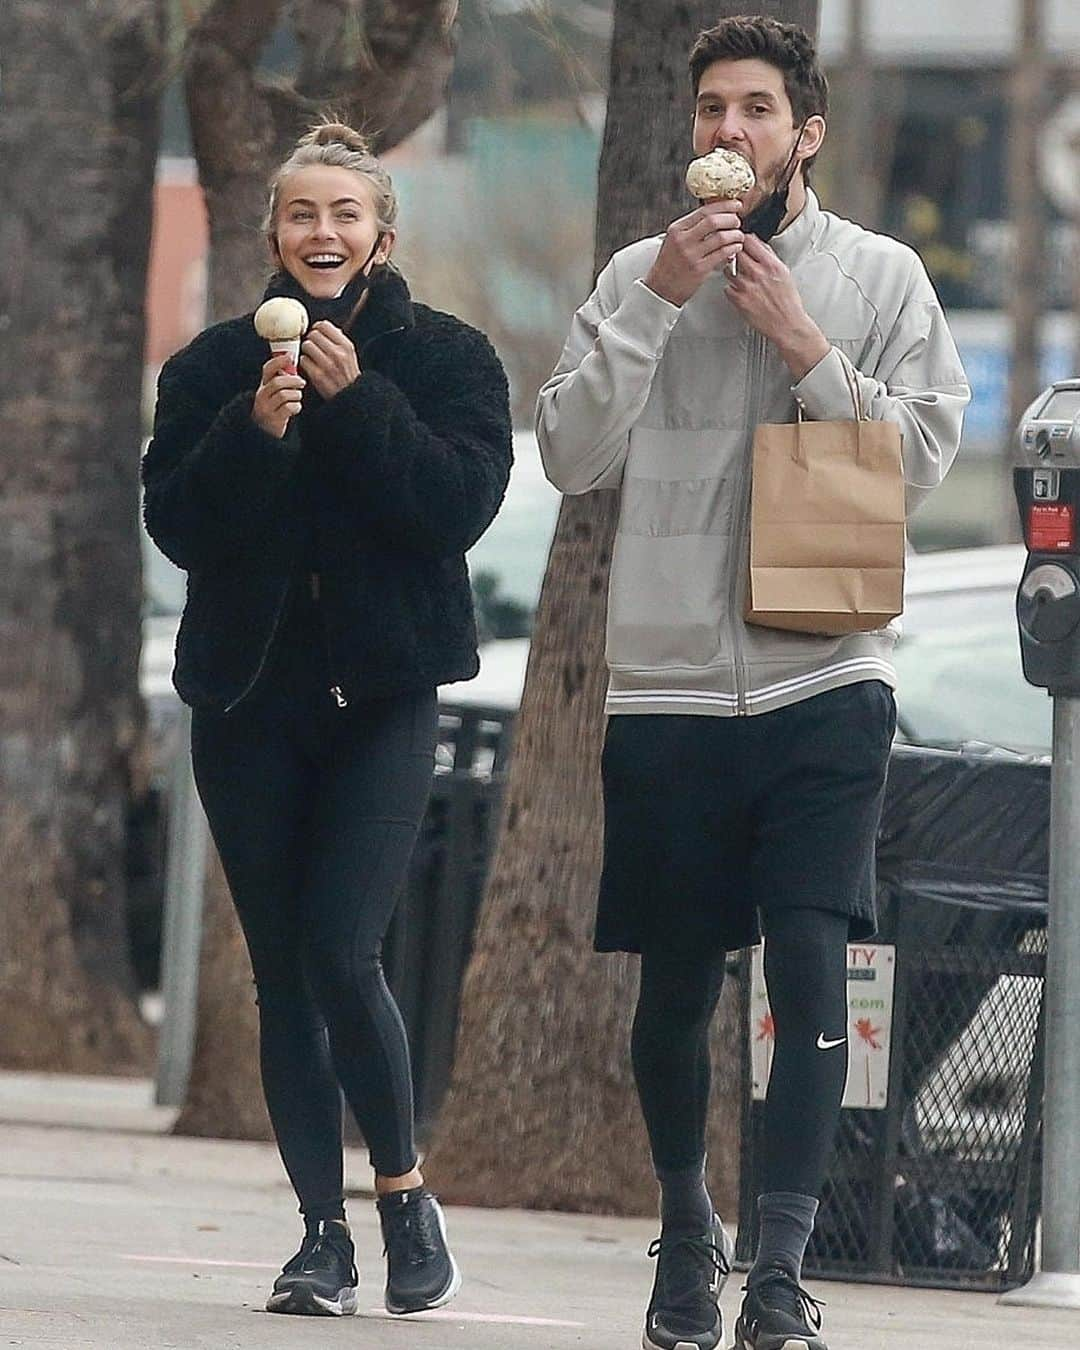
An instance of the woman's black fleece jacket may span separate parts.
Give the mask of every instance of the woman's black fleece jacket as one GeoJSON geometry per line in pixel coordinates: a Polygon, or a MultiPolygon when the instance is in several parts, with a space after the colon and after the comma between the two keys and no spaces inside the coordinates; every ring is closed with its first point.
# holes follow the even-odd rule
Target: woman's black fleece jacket
{"type": "Polygon", "coordinates": [[[303,408],[282,440],[265,433],[251,418],[253,400],[269,350],[248,315],[212,326],[168,361],[161,372],[153,438],[142,463],[147,532],[165,554],[188,573],[188,595],[177,641],[174,684],[185,703],[227,710],[250,693],[264,668],[286,609],[291,583],[307,571],[317,572],[326,632],[328,672],[349,700],[386,696],[473,677],[479,669],[476,632],[464,554],[492,521],[504,494],[513,457],[506,374],[486,337],[460,320],[411,301],[403,278],[389,270],[376,277],[350,335],[359,353],[361,377],[325,403],[309,383],[303,391],[303,408]]]}

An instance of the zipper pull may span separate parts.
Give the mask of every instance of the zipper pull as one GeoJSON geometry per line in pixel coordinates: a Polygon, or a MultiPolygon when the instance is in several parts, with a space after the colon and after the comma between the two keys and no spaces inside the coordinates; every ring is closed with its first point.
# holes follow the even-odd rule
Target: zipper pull
{"type": "Polygon", "coordinates": [[[311,597],[313,601],[319,601],[321,588],[320,583],[320,574],[316,571],[309,574],[311,597]]]}
{"type": "Polygon", "coordinates": [[[348,701],[339,685],[334,685],[330,688],[330,692],[335,701],[337,708],[342,709],[348,706],[348,701]]]}

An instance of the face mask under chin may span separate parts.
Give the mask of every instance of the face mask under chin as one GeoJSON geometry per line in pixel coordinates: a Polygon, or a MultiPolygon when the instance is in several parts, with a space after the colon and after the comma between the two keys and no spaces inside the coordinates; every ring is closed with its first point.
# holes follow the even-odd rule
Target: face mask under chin
{"type": "Polygon", "coordinates": [[[787,162],[772,193],[766,197],[743,219],[742,230],[753,235],[767,243],[778,231],[787,211],[791,183],[798,166],[795,158],[806,124],[805,120],[800,127],[787,162]]]}
{"type": "Polygon", "coordinates": [[[777,232],[786,213],[789,185],[776,189],[745,217],[742,224],[743,231],[756,236],[764,242],[768,242],[777,232]]]}

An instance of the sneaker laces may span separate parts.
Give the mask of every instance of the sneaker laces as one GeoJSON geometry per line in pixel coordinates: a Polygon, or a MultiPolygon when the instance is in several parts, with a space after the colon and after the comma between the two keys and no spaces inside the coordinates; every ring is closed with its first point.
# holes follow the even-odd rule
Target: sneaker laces
{"type": "Polygon", "coordinates": [[[689,1267],[690,1278],[681,1290],[672,1288],[672,1262],[668,1259],[685,1249],[702,1270],[708,1272],[710,1287],[714,1277],[725,1278],[730,1272],[730,1265],[721,1247],[709,1238],[691,1234],[673,1238],[658,1237],[648,1246],[647,1255],[651,1258],[662,1258],[658,1266],[657,1277],[662,1289],[662,1299],[665,1304],[676,1304],[690,1300],[700,1293],[700,1288],[693,1276],[693,1266],[689,1267]]]}
{"type": "Polygon", "coordinates": [[[421,1195],[402,1204],[395,1204],[386,1211],[389,1219],[384,1235],[384,1255],[388,1255],[393,1264],[406,1264],[412,1266],[421,1266],[426,1264],[438,1254],[438,1244],[435,1233],[435,1213],[433,1205],[423,1203],[425,1197],[421,1195]]]}
{"type": "MultiPolygon", "coordinates": [[[[346,1240],[347,1235],[339,1230],[336,1225],[327,1223],[308,1229],[299,1250],[286,1264],[282,1273],[289,1274],[330,1270],[343,1263],[347,1253],[346,1240]]],[[[350,1270],[356,1270],[350,1261],[350,1270]]]]}
{"type": "Polygon", "coordinates": [[[753,1294],[761,1306],[782,1312],[794,1318],[815,1332],[819,1331],[823,1322],[820,1308],[827,1306],[823,1300],[814,1299],[787,1271],[777,1270],[765,1275],[752,1286],[748,1285],[743,1286],[744,1291],[753,1294]],[[767,1286],[771,1287],[770,1299],[766,1305],[761,1292],[767,1286]]]}

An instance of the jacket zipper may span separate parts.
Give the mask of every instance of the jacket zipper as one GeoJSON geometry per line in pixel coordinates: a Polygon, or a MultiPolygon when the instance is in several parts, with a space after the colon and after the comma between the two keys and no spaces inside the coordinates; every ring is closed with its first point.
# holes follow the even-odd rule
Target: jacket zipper
{"type": "Polygon", "coordinates": [[[331,681],[329,692],[338,708],[343,709],[348,706],[348,700],[335,676],[329,628],[325,610],[321,602],[321,574],[313,570],[309,575],[309,581],[311,597],[318,610],[324,639],[328,675],[331,681]]]}
{"type": "MultiPolygon", "coordinates": [[[[228,714],[251,693],[264,669],[276,635],[287,600],[289,589],[286,585],[278,605],[271,630],[255,673],[247,685],[236,698],[226,705],[223,711],[228,714]]],[[[406,324],[376,334],[365,342],[359,351],[361,361],[369,347],[383,338],[406,331],[406,324]]],[[[329,632],[324,610],[319,603],[330,677],[333,681],[332,659],[329,632]]],[[[348,700],[338,682],[334,680],[329,689],[337,707],[342,709],[348,706],[348,700]]],[[[319,572],[311,572],[310,580],[312,598],[318,605],[321,587],[321,581],[319,572]]]]}
{"type": "MultiPolygon", "coordinates": [[[[308,575],[312,599],[318,609],[324,640],[328,674],[330,679],[329,692],[337,708],[342,710],[348,706],[348,700],[339,681],[335,678],[333,654],[328,620],[325,609],[321,602],[321,574],[317,571],[313,571],[308,575]]],[[[358,360],[362,363],[364,356],[372,345],[384,338],[406,330],[405,324],[376,334],[363,343],[358,352],[358,360]]]]}
{"type": "Polygon", "coordinates": [[[251,679],[243,690],[229,703],[223,708],[223,713],[227,714],[237,707],[253,690],[264,669],[275,639],[288,599],[290,588],[288,582],[284,588],[275,613],[272,626],[257,667],[251,679]]]}
{"type": "Polygon", "coordinates": [[[736,692],[736,713],[741,716],[748,715],[747,689],[740,601],[740,583],[748,557],[749,539],[749,518],[752,471],[752,443],[760,413],[766,352],[766,340],[755,330],[750,332],[746,410],[747,421],[745,446],[737,481],[736,502],[729,554],[729,607],[736,692]]]}

